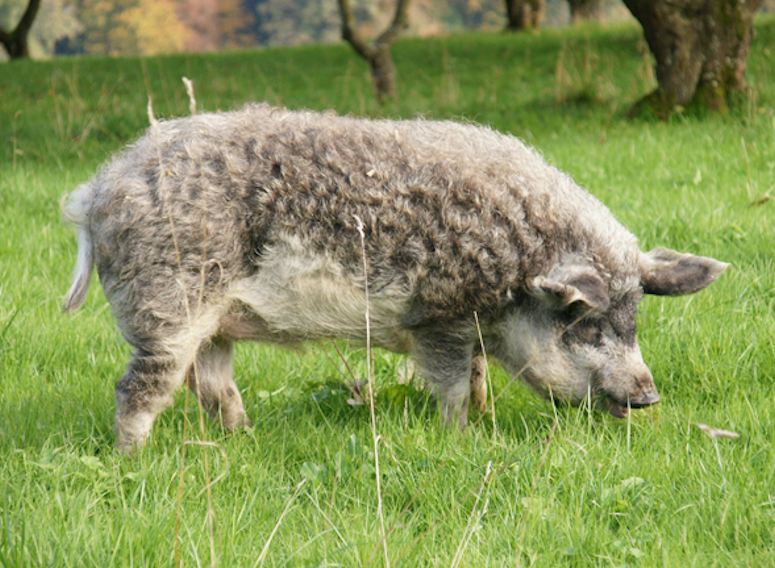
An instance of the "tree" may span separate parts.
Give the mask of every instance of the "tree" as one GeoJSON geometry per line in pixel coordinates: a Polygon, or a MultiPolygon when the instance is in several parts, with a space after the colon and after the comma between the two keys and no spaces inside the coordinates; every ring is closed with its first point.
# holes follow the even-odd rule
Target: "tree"
{"type": "Polygon", "coordinates": [[[507,16],[507,20],[506,31],[531,31],[539,28],[544,12],[544,0],[505,0],[507,16]]]}
{"type": "Polygon", "coordinates": [[[7,52],[10,59],[26,58],[29,57],[29,52],[28,35],[37,14],[40,4],[40,0],[30,0],[17,26],[10,33],[0,29],[0,41],[7,52]]]}
{"type": "Polygon", "coordinates": [[[188,32],[187,28],[178,20],[172,0],[138,0],[137,4],[118,16],[119,23],[124,25],[134,38],[136,52],[145,55],[154,55],[162,53],[169,53],[181,51],[186,44],[188,32]]]}
{"type": "MultiPolygon", "coordinates": [[[[58,45],[76,40],[83,29],[77,14],[77,6],[73,4],[72,0],[47,0],[41,3],[27,37],[27,51],[30,58],[44,57],[54,54],[58,45]]],[[[0,29],[13,27],[18,23],[29,4],[29,0],[0,0],[0,29]]],[[[3,57],[3,49],[0,47],[0,57],[3,57]]]]}
{"type": "Polygon", "coordinates": [[[408,27],[408,12],[409,0],[397,0],[394,16],[389,26],[373,41],[367,41],[356,29],[352,6],[349,0],[338,0],[339,9],[342,22],[342,38],[349,43],[356,52],[369,64],[374,88],[377,99],[382,102],[395,97],[396,70],[392,59],[391,49],[392,45],[403,30],[408,27]]]}
{"type": "Polygon", "coordinates": [[[123,15],[138,3],[132,0],[78,0],[78,16],[82,24],[83,28],[80,38],[81,48],[85,53],[107,55],[116,55],[130,53],[137,53],[137,42],[133,29],[122,21],[123,15]]]}
{"type": "Polygon", "coordinates": [[[176,5],[176,12],[179,19],[188,30],[186,46],[186,51],[215,51],[221,46],[221,34],[219,26],[217,25],[219,8],[217,0],[177,0],[176,5]]]}
{"type": "Polygon", "coordinates": [[[753,32],[753,16],[763,0],[624,0],[625,4],[642,26],[647,43],[656,60],[657,89],[639,101],[632,111],[637,114],[648,109],[664,119],[678,106],[690,105],[717,111],[725,112],[732,99],[746,92],[745,75],[746,61],[753,32]]]}
{"type": "Polygon", "coordinates": [[[290,45],[303,43],[335,42],[340,36],[340,16],[336,3],[319,1],[291,2],[284,0],[262,0],[258,2],[251,2],[248,11],[254,16],[248,30],[259,43],[273,45],[290,45]]]}
{"type": "Polygon", "coordinates": [[[255,39],[250,32],[250,28],[253,22],[253,15],[245,9],[243,0],[218,0],[219,11],[217,24],[221,35],[221,46],[229,49],[246,47],[255,45],[255,39]]]}
{"type": "Polygon", "coordinates": [[[601,0],[568,0],[570,10],[570,14],[572,23],[577,23],[582,21],[597,20],[601,19],[602,11],[601,0]]]}

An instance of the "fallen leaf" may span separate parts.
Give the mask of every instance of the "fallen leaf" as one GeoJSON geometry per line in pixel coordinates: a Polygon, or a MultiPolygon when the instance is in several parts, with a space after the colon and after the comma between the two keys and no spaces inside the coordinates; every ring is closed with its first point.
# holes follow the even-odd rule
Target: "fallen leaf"
{"type": "Polygon", "coordinates": [[[715,428],[703,423],[696,423],[697,427],[706,434],[712,439],[723,438],[732,439],[736,439],[740,437],[740,434],[732,431],[715,428]]]}

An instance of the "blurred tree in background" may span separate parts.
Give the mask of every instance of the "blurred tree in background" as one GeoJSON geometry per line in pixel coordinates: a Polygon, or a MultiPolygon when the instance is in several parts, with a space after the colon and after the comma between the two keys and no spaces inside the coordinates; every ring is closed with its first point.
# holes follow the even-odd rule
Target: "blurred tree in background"
{"type": "Polygon", "coordinates": [[[568,0],[570,11],[571,22],[576,23],[582,21],[593,21],[601,19],[603,12],[603,5],[601,0],[568,0]]]}
{"type": "MultiPolygon", "coordinates": [[[[336,0],[157,0],[43,0],[28,37],[32,57],[70,54],[137,55],[184,51],[206,51],[263,45],[286,45],[316,42],[334,42],[340,40],[340,22],[336,0]]],[[[408,34],[415,36],[425,36],[466,29],[502,30],[507,13],[504,0],[414,0],[410,8],[408,34]]],[[[603,18],[620,19],[629,15],[620,0],[514,0],[519,3],[544,5],[544,25],[566,25],[570,19],[569,2],[601,2],[603,18]]],[[[363,34],[372,38],[389,25],[395,0],[352,0],[354,17],[363,34]]],[[[11,30],[19,21],[29,0],[0,0],[0,29],[11,30]]]]}
{"type": "Polygon", "coordinates": [[[188,31],[185,43],[185,50],[199,52],[214,51],[220,48],[222,33],[217,21],[220,11],[219,2],[215,0],[181,0],[176,3],[176,14],[182,24],[186,27],[188,31]]]}
{"type": "Polygon", "coordinates": [[[392,57],[391,49],[393,44],[399,36],[408,26],[408,8],[411,0],[396,0],[394,14],[390,25],[372,40],[367,40],[355,20],[352,4],[349,0],[338,0],[341,21],[342,37],[369,65],[375,94],[378,100],[382,102],[395,97],[396,72],[392,57]]]}
{"type": "Polygon", "coordinates": [[[254,20],[254,16],[249,9],[249,5],[253,3],[242,0],[221,0],[217,2],[218,10],[215,22],[220,32],[220,41],[219,48],[241,48],[254,46],[259,43],[251,31],[251,26],[254,20]]]}
{"type": "Polygon", "coordinates": [[[18,19],[18,23],[8,31],[0,28],[0,42],[5,49],[9,57],[13,59],[30,57],[28,37],[29,33],[40,6],[40,0],[29,0],[24,10],[18,19]]]}
{"type": "MultiPolygon", "coordinates": [[[[285,45],[315,42],[334,42],[340,40],[340,23],[336,0],[136,0],[42,0],[28,37],[29,53],[33,57],[68,54],[136,55],[183,51],[204,51],[264,45],[285,45]]],[[[502,30],[507,19],[506,0],[412,0],[409,12],[409,35],[420,36],[433,35],[466,29],[502,30]]],[[[633,18],[621,0],[509,0],[515,7],[543,4],[543,26],[558,26],[589,18],[611,21],[633,18]]],[[[395,0],[352,0],[355,22],[365,36],[374,37],[389,24],[395,0]]],[[[6,34],[17,26],[30,0],[0,0],[0,27],[6,34]]],[[[763,0],[763,10],[775,13],[775,0],[763,0]]],[[[7,52],[0,50],[0,58],[5,57],[7,52]]]]}
{"type": "Polygon", "coordinates": [[[145,55],[183,51],[186,45],[189,29],[178,19],[174,0],[137,0],[133,6],[119,15],[119,20],[124,27],[132,44],[131,51],[145,55]]]}
{"type": "Polygon", "coordinates": [[[544,13],[544,0],[505,0],[507,22],[506,27],[506,31],[530,31],[540,28],[544,13]]]}
{"type": "MultiPolygon", "coordinates": [[[[27,38],[27,56],[40,57],[54,52],[57,39],[69,36],[76,36],[81,30],[81,25],[76,16],[76,8],[72,2],[67,0],[44,0],[39,6],[27,38]]],[[[31,3],[26,0],[3,0],[0,4],[0,29],[11,30],[18,25],[26,9],[31,3]]]]}

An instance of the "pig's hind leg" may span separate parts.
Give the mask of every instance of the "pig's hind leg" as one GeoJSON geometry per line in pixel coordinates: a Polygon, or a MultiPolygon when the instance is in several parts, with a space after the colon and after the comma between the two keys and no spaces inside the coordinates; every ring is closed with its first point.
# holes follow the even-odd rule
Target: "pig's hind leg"
{"type": "Polygon", "coordinates": [[[116,386],[116,445],[120,451],[129,452],[143,445],[150,432],[155,419],[172,401],[174,393],[181,384],[186,371],[186,363],[173,353],[163,349],[138,349],[123,376],[116,386]]]}
{"type": "Polygon", "coordinates": [[[413,356],[418,366],[420,375],[426,380],[439,402],[442,419],[446,427],[455,425],[462,430],[467,425],[468,409],[471,392],[471,383],[473,348],[473,343],[459,337],[431,332],[415,334],[416,341],[413,356]]]}
{"type": "Polygon", "coordinates": [[[243,427],[250,427],[250,422],[245,413],[242,400],[238,389],[233,380],[232,354],[233,350],[231,341],[217,337],[202,344],[197,354],[195,362],[188,371],[186,378],[187,384],[198,397],[203,406],[213,420],[220,423],[227,430],[231,431],[243,427]]]}
{"type": "Polygon", "coordinates": [[[199,317],[163,321],[137,315],[133,318],[128,317],[121,320],[123,330],[127,338],[137,349],[123,376],[116,386],[116,444],[119,450],[129,452],[138,447],[142,446],[149,434],[156,416],[171,404],[174,394],[188,375],[202,344],[207,341],[216,329],[220,312],[216,309],[201,310],[199,317]]]}

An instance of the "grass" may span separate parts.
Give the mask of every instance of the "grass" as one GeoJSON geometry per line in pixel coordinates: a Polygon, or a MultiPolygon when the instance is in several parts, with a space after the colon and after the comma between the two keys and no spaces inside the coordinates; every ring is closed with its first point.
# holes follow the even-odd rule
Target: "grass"
{"type": "MultiPolygon", "coordinates": [[[[204,453],[208,453],[215,528],[213,547],[220,566],[253,566],[276,530],[263,558],[269,566],[370,566],[382,563],[369,407],[347,405],[349,373],[330,344],[310,345],[301,353],[245,343],[237,350],[236,371],[254,431],[229,437],[209,422],[204,435],[213,445],[189,445],[182,465],[183,425],[198,439],[195,406],[184,412],[183,394],[159,419],[148,447],[131,459],[112,449],[113,387],[129,356],[96,282],[83,309],[70,318],[59,311],[75,257],[74,235],[59,222],[58,197],[92,175],[99,164],[146,128],[146,95],[151,94],[157,116],[186,115],[189,103],[179,77],[194,79],[200,110],[230,109],[252,99],[366,115],[447,117],[482,122],[524,138],[601,199],[649,247],[663,245],[718,257],[734,265],[718,282],[700,295],[674,299],[646,298],[639,315],[640,346],[655,376],[664,402],[625,421],[577,409],[555,409],[491,366],[497,402],[497,435],[488,416],[462,434],[443,430],[426,394],[396,381],[401,358],[375,351],[376,399],[383,508],[390,560],[396,566],[606,565],[759,566],[775,564],[775,214],[775,129],[774,20],[761,20],[748,65],[753,99],[727,117],[678,116],[666,124],[623,119],[626,106],[654,86],[637,29],[628,27],[551,30],[532,36],[472,34],[425,40],[406,39],[395,46],[401,100],[383,109],[373,103],[366,69],[344,45],[118,60],[87,58],[8,64],[0,78],[0,566],[170,565],[176,558],[176,523],[179,519],[180,557],[185,566],[210,564],[204,453]],[[739,440],[712,440],[694,426],[697,421],[741,433],[739,440]]],[[[364,350],[340,347],[358,377],[367,375],[364,350]]]]}

